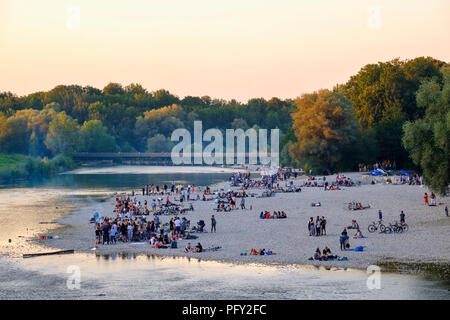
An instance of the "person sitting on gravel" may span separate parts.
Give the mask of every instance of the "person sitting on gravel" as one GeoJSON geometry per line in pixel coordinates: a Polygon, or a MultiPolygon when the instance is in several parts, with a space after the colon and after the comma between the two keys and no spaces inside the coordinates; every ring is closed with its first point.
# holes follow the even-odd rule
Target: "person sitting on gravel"
{"type": "Polygon", "coordinates": [[[198,243],[194,249],[194,252],[202,252],[203,250],[203,248],[201,244],[200,243],[199,241],[198,243]]]}
{"type": "Polygon", "coordinates": [[[354,239],[363,238],[364,238],[364,237],[361,232],[359,228],[358,228],[355,235],[353,237],[354,239]]]}
{"type": "Polygon", "coordinates": [[[338,257],[337,255],[333,255],[331,254],[331,250],[327,247],[325,247],[323,251],[322,258],[322,260],[326,261],[332,259],[337,259],[338,257]]]}
{"type": "Polygon", "coordinates": [[[352,220],[352,222],[351,226],[348,226],[347,229],[359,229],[359,226],[357,222],[355,221],[357,220],[352,220]]]}
{"type": "Polygon", "coordinates": [[[322,260],[320,248],[317,248],[314,254],[314,260],[318,260],[320,261],[322,260]]]}
{"type": "Polygon", "coordinates": [[[159,248],[157,249],[162,248],[166,248],[168,247],[164,245],[161,241],[158,240],[154,243],[156,244],[152,247],[155,248],[159,248]]]}
{"type": "Polygon", "coordinates": [[[191,244],[189,241],[184,250],[185,254],[186,253],[192,252],[193,251],[191,245],[191,244]]]}

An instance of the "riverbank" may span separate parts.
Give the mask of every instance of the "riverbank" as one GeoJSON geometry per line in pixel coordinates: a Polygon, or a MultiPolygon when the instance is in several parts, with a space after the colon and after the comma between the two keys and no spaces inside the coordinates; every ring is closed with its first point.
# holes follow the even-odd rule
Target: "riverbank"
{"type": "MultiPolygon", "coordinates": [[[[187,213],[185,217],[191,221],[191,226],[201,219],[205,220],[207,225],[205,229],[209,231],[211,214],[215,214],[217,221],[217,233],[206,233],[198,234],[198,239],[178,241],[178,249],[153,249],[147,242],[135,243],[118,243],[114,245],[95,245],[94,227],[88,220],[96,210],[102,215],[113,216],[114,198],[107,199],[103,202],[91,201],[89,205],[78,209],[57,221],[65,227],[53,230],[50,234],[59,238],[48,240],[37,240],[52,249],[73,249],[77,252],[94,252],[99,255],[108,255],[121,252],[162,256],[184,256],[223,262],[244,263],[258,263],[279,265],[294,264],[307,264],[329,268],[353,268],[364,269],[371,264],[388,261],[411,263],[450,264],[450,253],[447,234],[450,230],[450,219],[444,215],[444,205],[430,207],[423,205],[423,194],[430,191],[425,187],[405,185],[394,185],[379,183],[372,185],[364,180],[361,186],[353,187],[344,187],[340,190],[326,191],[321,188],[303,188],[301,193],[278,193],[269,198],[257,198],[262,191],[255,189],[247,191],[257,195],[246,198],[246,207],[253,210],[236,210],[226,213],[212,211],[216,206],[215,202],[192,201],[195,210],[187,213]],[[397,220],[401,209],[405,212],[409,230],[402,234],[391,234],[369,233],[366,226],[377,220],[378,209],[382,209],[384,220],[388,223],[397,220]],[[339,236],[345,226],[351,225],[351,219],[356,219],[366,239],[353,239],[354,230],[349,230],[351,248],[358,246],[365,246],[364,252],[344,251],[339,250],[339,236]],[[309,217],[324,216],[327,220],[327,236],[309,237],[307,231],[307,222],[309,217]],[[332,261],[324,262],[307,260],[313,255],[316,248],[323,249],[327,245],[334,254],[347,257],[349,261],[332,261]],[[221,246],[221,250],[199,253],[184,253],[183,249],[189,240],[193,246],[199,241],[205,248],[221,246]],[[273,211],[285,211],[289,218],[264,220],[259,218],[259,214],[262,210],[273,211]],[[265,248],[277,253],[271,256],[245,256],[240,253],[249,252],[250,248],[265,248]],[[349,211],[346,204],[352,200],[371,205],[370,209],[359,211],[349,211]],[[311,207],[310,203],[321,201],[322,207],[311,207]]],[[[228,181],[211,186],[214,191],[230,189],[228,181]]],[[[150,200],[157,197],[137,195],[139,201],[150,200]]],[[[349,174],[354,180],[361,180],[360,173],[349,174]]],[[[448,198],[438,198],[438,203],[449,204],[448,198]]],[[[170,216],[162,216],[160,220],[164,223],[169,222],[170,216]]],[[[302,183],[300,177],[293,184],[302,183]]],[[[329,176],[326,180],[331,181],[335,177],[329,176]]]]}
{"type": "Polygon", "coordinates": [[[0,154],[0,184],[14,181],[20,179],[31,179],[35,180],[50,177],[60,172],[73,169],[75,165],[74,161],[69,156],[59,155],[51,159],[34,157],[17,154],[18,155],[4,154],[0,154]]]}

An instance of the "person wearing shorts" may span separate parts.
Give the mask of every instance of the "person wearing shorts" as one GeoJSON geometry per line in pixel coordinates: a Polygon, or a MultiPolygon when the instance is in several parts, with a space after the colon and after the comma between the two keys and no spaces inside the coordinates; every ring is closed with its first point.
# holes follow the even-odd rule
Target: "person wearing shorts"
{"type": "Polygon", "coordinates": [[[175,226],[175,233],[177,237],[179,237],[181,233],[181,221],[177,216],[174,222],[175,226]]]}

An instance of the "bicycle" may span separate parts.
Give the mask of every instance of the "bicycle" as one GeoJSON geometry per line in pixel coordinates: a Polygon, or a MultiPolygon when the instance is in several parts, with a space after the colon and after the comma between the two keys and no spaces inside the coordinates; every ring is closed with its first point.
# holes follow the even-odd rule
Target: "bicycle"
{"type": "Polygon", "coordinates": [[[371,233],[375,232],[376,230],[380,229],[381,234],[382,233],[384,232],[386,227],[379,221],[380,222],[374,222],[370,225],[368,227],[368,231],[371,233]]]}
{"type": "Polygon", "coordinates": [[[405,232],[409,230],[409,229],[408,225],[404,222],[399,222],[401,223],[395,223],[399,226],[402,227],[403,231],[405,232]]]}
{"type": "Polygon", "coordinates": [[[394,232],[397,233],[401,233],[403,232],[403,228],[397,224],[397,223],[393,225],[394,224],[389,223],[389,226],[386,227],[384,232],[386,233],[390,233],[394,232]]]}

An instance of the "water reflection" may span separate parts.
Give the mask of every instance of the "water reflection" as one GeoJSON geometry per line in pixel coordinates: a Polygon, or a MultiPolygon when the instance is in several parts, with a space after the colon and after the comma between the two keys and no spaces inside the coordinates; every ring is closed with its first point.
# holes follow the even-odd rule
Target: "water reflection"
{"type": "MultiPolygon", "coordinates": [[[[365,272],[351,269],[331,271],[299,265],[293,265],[282,267],[257,264],[240,264],[205,261],[190,257],[163,257],[152,254],[133,254],[125,252],[119,252],[115,254],[76,254],[68,256],[39,257],[29,261],[21,261],[22,266],[27,269],[40,272],[48,276],[67,277],[66,268],[75,264],[81,271],[83,290],[79,292],[79,299],[101,295],[105,299],[233,299],[450,299],[448,289],[437,286],[435,282],[427,281],[420,277],[398,274],[382,273],[381,290],[369,290],[366,284],[368,276],[365,272]]],[[[61,291],[60,295],[73,295],[73,292],[61,291]]],[[[30,282],[29,287],[36,287],[30,282]]],[[[46,288],[47,292],[53,288],[46,288]]]]}

